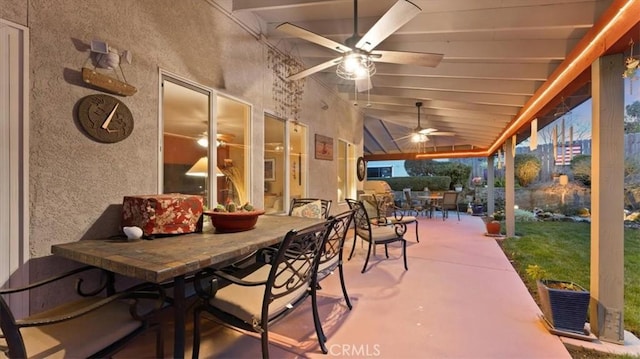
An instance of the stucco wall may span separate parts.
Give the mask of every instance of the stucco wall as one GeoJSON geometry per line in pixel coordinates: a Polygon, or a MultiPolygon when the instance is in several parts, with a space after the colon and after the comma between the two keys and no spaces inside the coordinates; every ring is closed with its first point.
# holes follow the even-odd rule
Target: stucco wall
{"type": "Polygon", "coordinates": [[[26,0],[0,0],[0,18],[10,21],[23,26],[27,26],[27,11],[26,0]]]}
{"type": "MultiPolygon", "coordinates": [[[[146,0],[136,1],[114,0],[0,0],[0,17],[30,28],[30,182],[30,258],[47,257],[53,244],[114,235],[119,229],[121,201],[124,195],[156,193],[158,188],[159,68],[238,98],[253,105],[252,154],[255,158],[252,175],[252,200],[258,204],[262,202],[263,113],[272,112],[271,73],[267,67],[265,46],[213,6],[202,0],[146,0]],[[77,103],[83,96],[100,92],[82,83],[80,71],[89,56],[88,46],[91,39],[101,39],[120,50],[127,49],[133,51],[133,63],[122,65],[127,81],[138,88],[136,95],[120,98],[134,114],[135,130],[126,140],[113,144],[102,144],[89,139],[78,126],[74,117],[77,103]]],[[[307,80],[300,122],[309,126],[309,153],[312,154],[313,135],[317,133],[354,142],[357,149],[362,147],[362,115],[351,106],[315,80],[307,80]],[[327,110],[321,110],[321,99],[330,106],[327,110]]],[[[309,167],[309,195],[336,200],[335,161],[318,161],[311,156],[309,167]]],[[[47,260],[37,260],[31,266],[32,278],[50,271],[47,260]]]]}

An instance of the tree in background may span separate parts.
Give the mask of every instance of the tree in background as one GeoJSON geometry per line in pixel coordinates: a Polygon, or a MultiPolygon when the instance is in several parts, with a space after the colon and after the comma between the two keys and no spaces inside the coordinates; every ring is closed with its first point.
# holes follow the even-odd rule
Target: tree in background
{"type": "Polygon", "coordinates": [[[406,160],[404,164],[405,169],[410,176],[420,176],[435,175],[435,170],[436,162],[429,160],[406,160]]]}
{"type": "Polygon", "coordinates": [[[624,120],[625,128],[625,133],[636,133],[640,132],[640,101],[635,101],[625,107],[625,116],[624,120]]]}
{"type": "Polygon", "coordinates": [[[439,162],[431,160],[406,160],[404,165],[407,172],[410,176],[447,176],[451,178],[451,185],[467,183],[471,173],[471,167],[467,165],[457,162],[439,162]]]}
{"type": "Polygon", "coordinates": [[[531,154],[519,154],[514,157],[515,176],[520,186],[525,187],[532,183],[537,177],[540,171],[541,167],[541,163],[540,159],[536,156],[531,154]]]}
{"type": "Polygon", "coordinates": [[[451,179],[451,186],[458,184],[462,185],[467,184],[471,173],[471,167],[467,165],[457,162],[445,162],[439,163],[436,167],[436,175],[441,176],[449,176],[451,179]]]}

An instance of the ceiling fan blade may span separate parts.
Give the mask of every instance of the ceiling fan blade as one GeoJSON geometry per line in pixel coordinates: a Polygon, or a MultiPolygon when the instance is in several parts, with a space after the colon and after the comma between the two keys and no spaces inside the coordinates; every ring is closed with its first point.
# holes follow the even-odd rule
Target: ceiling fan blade
{"type": "Polygon", "coordinates": [[[427,135],[431,136],[455,136],[455,134],[454,132],[436,131],[437,132],[432,132],[427,135]]]}
{"type": "Polygon", "coordinates": [[[284,22],[275,28],[288,34],[331,49],[341,53],[344,53],[352,51],[352,49],[344,45],[332,40],[287,22],[284,22]]]}
{"type": "Polygon", "coordinates": [[[358,48],[368,52],[372,51],[374,48],[397,30],[407,23],[422,11],[419,7],[409,1],[404,0],[400,0],[391,7],[355,45],[358,48]]]}
{"type": "Polygon", "coordinates": [[[423,134],[430,134],[434,132],[437,132],[438,130],[434,128],[423,128],[418,131],[419,132],[423,134]]]}
{"type": "Polygon", "coordinates": [[[399,137],[392,137],[393,141],[397,141],[410,140],[410,139],[413,135],[414,134],[410,134],[399,137]]]}
{"type": "Polygon", "coordinates": [[[380,62],[413,65],[427,67],[436,67],[441,61],[443,57],[443,54],[424,53],[412,52],[376,50],[371,52],[371,60],[375,62],[380,62]]]}
{"type": "Polygon", "coordinates": [[[363,92],[369,90],[373,88],[372,82],[370,76],[368,76],[364,78],[359,78],[355,79],[355,85],[357,89],[358,92],[363,92]]]}
{"type": "Polygon", "coordinates": [[[304,70],[297,73],[289,76],[286,80],[298,80],[305,77],[335,65],[342,61],[342,57],[338,57],[304,70]]]}
{"type": "Polygon", "coordinates": [[[420,141],[414,141],[414,139],[413,139],[415,135],[414,133],[410,133],[410,134],[392,139],[395,142],[402,142],[408,144],[418,144],[423,143],[429,141],[429,140],[428,136],[424,135],[422,136],[420,141]]]}

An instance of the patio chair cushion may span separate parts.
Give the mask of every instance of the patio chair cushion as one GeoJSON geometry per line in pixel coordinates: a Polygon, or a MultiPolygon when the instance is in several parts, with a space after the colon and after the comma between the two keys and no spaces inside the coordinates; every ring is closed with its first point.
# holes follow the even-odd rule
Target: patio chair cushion
{"type": "Polygon", "coordinates": [[[412,223],[418,220],[416,216],[402,216],[402,219],[397,219],[393,216],[387,216],[386,218],[385,216],[386,223],[412,223]]]}
{"type": "MultiPolygon", "coordinates": [[[[249,324],[254,325],[261,322],[261,317],[262,303],[264,295],[264,285],[252,286],[244,286],[231,284],[218,290],[213,298],[209,300],[210,305],[215,307],[240,319],[249,324]]],[[[299,289],[282,297],[275,299],[269,306],[269,317],[281,312],[290,307],[304,295],[308,288],[302,287],[299,289]]],[[[271,265],[265,265],[243,278],[243,280],[250,281],[266,281],[269,275],[271,269],[271,265]]]]}
{"type": "MultiPolygon", "coordinates": [[[[374,242],[387,240],[397,238],[400,236],[396,232],[395,226],[371,226],[371,232],[372,238],[374,242]]],[[[358,229],[357,231],[359,236],[367,240],[369,236],[367,229],[358,229]]]]}
{"type": "MultiPolygon", "coordinates": [[[[129,334],[141,326],[142,322],[133,318],[130,313],[129,301],[123,300],[111,303],[84,316],[70,320],[49,325],[21,328],[21,332],[25,346],[26,352],[29,358],[86,358],[108,346],[129,334]]],[[[51,310],[45,311],[31,316],[25,319],[49,318],[58,314],[68,313],[72,309],[89,305],[101,299],[95,297],[81,300],[59,306],[51,310]]]]}
{"type": "Polygon", "coordinates": [[[294,216],[310,218],[316,218],[320,219],[324,218],[322,208],[322,200],[317,200],[304,205],[292,209],[291,215],[294,216]]]}

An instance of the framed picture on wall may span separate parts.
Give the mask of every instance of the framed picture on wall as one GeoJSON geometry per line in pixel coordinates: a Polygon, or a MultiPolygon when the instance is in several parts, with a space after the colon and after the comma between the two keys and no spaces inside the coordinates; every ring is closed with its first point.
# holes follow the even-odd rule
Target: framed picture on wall
{"type": "Polygon", "coordinates": [[[265,159],[264,162],[264,180],[267,181],[275,181],[275,159],[265,159]]]}
{"type": "Polygon", "coordinates": [[[333,138],[317,134],[315,136],[315,157],[316,159],[333,161],[333,138]]]}

